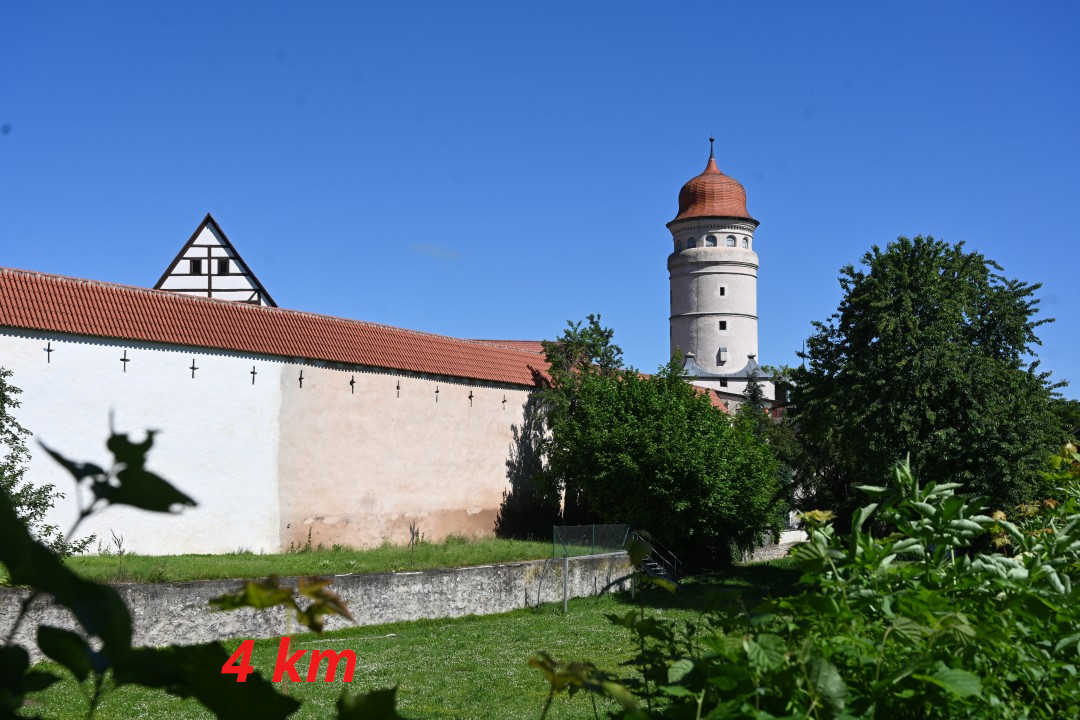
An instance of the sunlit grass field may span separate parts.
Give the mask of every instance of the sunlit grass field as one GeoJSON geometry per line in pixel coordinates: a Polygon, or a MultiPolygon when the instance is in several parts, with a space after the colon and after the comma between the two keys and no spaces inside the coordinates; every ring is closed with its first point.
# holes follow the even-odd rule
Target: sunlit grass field
{"type": "MultiPolygon", "coordinates": [[[[375,549],[320,548],[277,554],[259,554],[248,552],[208,555],[150,556],[114,553],[70,557],[65,562],[78,574],[92,580],[104,582],[164,582],[249,577],[305,575],[324,575],[373,572],[407,571],[509,562],[552,557],[552,544],[548,542],[496,539],[469,539],[452,537],[441,543],[420,542],[413,550],[407,546],[387,545],[375,549]]],[[[6,570],[0,564],[0,585],[6,578],[6,570]]],[[[589,548],[583,548],[580,554],[586,554],[589,548]]]]}
{"type": "MultiPolygon", "coordinates": [[[[410,718],[514,719],[538,717],[548,690],[541,673],[528,666],[528,658],[541,649],[561,660],[589,660],[603,668],[629,675],[633,670],[621,666],[633,653],[627,632],[610,624],[604,614],[625,612],[635,605],[628,594],[571,600],[568,615],[555,605],[490,616],[420,621],[350,629],[318,635],[293,635],[291,649],[354,649],[359,660],[352,689],[365,690],[397,686],[400,714],[410,718]]],[[[756,596],[785,591],[798,575],[780,564],[739,567],[723,575],[691,579],[673,596],[654,589],[642,596],[649,613],[676,618],[689,618],[723,592],[741,591],[756,596]]],[[[212,716],[194,700],[179,700],[156,690],[125,686],[108,694],[94,717],[116,720],[132,718],[206,718],[212,716]]],[[[49,668],[66,680],[34,696],[24,712],[52,719],[83,717],[88,706],[76,681],[55,665],[49,668]]],[[[333,715],[333,706],[344,685],[340,675],[335,683],[287,684],[282,688],[304,703],[294,718],[321,718],[333,715]]],[[[593,704],[587,696],[557,698],[549,714],[550,718],[593,718],[593,704]]],[[[269,679],[272,671],[279,640],[257,640],[251,664],[269,679]]],[[[239,639],[224,643],[231,652],[239,643],[239,639]]],[[[297,665],[303,675],[307,668],[306,657],[297,665]]],[[[602,718],[608,707],[601,703],[597,708],[602,718]]]]}

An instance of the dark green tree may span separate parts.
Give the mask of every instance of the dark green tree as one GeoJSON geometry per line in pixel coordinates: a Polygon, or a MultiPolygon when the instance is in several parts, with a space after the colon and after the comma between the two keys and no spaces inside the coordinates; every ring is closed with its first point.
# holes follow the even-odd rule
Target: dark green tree
{"type": "Polygon", "coordinates": [[[793,371],[793,411],[804,453],[799,470],[804,503],[849,512],[854,503],[853,486],[873,483],[910,453],[911,464],[926,481],[956,481],[1002,508],[1039,496],[1041,464],[1063,436],[1051,406],[1052,385],[1033,359],[1037,328],[1050,320],[1036,320],[1038,285],[1005,278],[997,264],[978,253],[928,237],[900,238],[883,250],[875,245],[862,259],[862,267],[845,266],[839,274],[843,298],[835,314],[816,326],[803,355],[806,365],[793,371]]]}
{"type": "Polygon", "coordinates": [[[589,316],[588,325],[572,324],[559,342],[547,345],[552,364],[551,387],[541,393],[550,411],[546,446],[549,469],[567,491],[567,515],[575,501],[583,519],[605,522],[624,522],[648,531],[688,560],[702,564],[727,563],[733,549],[747,549],[777,529],[774,510],[779,466],[766,441],[756,435],[752,423],[736,421],[711,404],[709,396],[685,382],[677,357],[651,377],[621,366],[620,353],[611,343],[611,331],[599,325],[599,317],[589,316]]]}
{"type": "Polygon", "coordinates": [[[1080,438],[1080,401],[1073,399],[1068,399],[1061,397],[1055,397],[1052,402],[1052,407],[1067,437],[1073,440],[1080,438]]]}
{"type": "MultiPolygon", "coordinates": [[[[562,335],[554,341],[543,341],[545,356],[549,364],[548,381],[539,396],[548,427],[553,428],[559,425],[575,411],[581,385],[594,377],[613,377],[623,370],[621,348],[612,342],[614,331],[603,326],[599,314],[589,314],[584,322],[569,322],[562,335]]],[[[581,524],[595,522],[598,517],[589,507],[587,498],[577,476],[573,474],[567,475],[558,468],[550,468],[555,484],[562,490],[563,498],[562,521],[568,524],[581,524]]]]}
{"type": "Polygon", "coordinates": [[[504,492],[495,528],[498,537],[530,539],[550,539],[553,526],[561,520],[561,499],[558,485],[548,471],[544,459],[544,420],[539,398],[534,393],[524,405],[522,423],[512,427],[513,440],[506,466],[510,490],[504,492]]]}

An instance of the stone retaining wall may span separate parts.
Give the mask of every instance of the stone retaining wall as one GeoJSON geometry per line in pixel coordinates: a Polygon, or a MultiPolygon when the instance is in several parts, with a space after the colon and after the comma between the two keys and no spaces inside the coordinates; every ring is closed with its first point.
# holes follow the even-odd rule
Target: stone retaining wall
{"type": "MultiPolygon", "coordinates": [[[[558,559],[411,572],[336,575],[330,588],[342,597],[360,626],[410,620],[500,613],[544,602],[562,601],[564,560],[558,559]]],[[[115,586],[132,614],[135,646],[197,643],[232,638],[267,638],[302,631],[282,609],[213,612],[207,603],[211,598],[238,589],[243,580],[213,580],[177,583],[119,584],[115,586]]],[[[629,588],[630,560],[625,552],[569,558],[568,596],[580,597],[629,588]]],[[[39,624],[78,629],[72,615],[46,597],[35,600],[15,639],[30,651],[35,660],[40,659],[34,638],[39,624]]],[[[21,589],[0,589],[0,636],[6,636],[28,591],[21,589]]],[[[326,629],[339,629],[351,626],[347,620],[330,616],[326,629]]],[[[283,581],[295,583],[295,577],[283,581]]]]}

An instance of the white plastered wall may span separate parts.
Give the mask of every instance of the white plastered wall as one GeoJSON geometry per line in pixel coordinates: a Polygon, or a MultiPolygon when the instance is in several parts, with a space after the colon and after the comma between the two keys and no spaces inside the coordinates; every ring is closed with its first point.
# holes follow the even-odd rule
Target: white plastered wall
{"type": "MultiPolygon", "coordinates": [[[[139,441],[148,427],[159,430],[147,465],[200,503],[176,516],[114,507],[87,521],[80,530],[107,542],[112,531],[123,537],[126,550],[145,554],[216,553],[245,549],[274,553],[307,542],[358,547],[408,542],[411,522],[431,541],[453,534],[490,537],[506,483],[513,425],[520,425],[528,389],[376,370],[351,370],[317,363],[173,346],[0,329],[0,365],[15,372],[10,381],[23,390],[17,418],[41,440],[73,459],[104,464],[112,457],[104,447],[110,410],[114,413],[116,429],[139,441]]],[[[66,530],[76,515],[71,476],[34,444],[28,477],[34,483],[50,483],[67,495],[53,510],[48,520],[66,530]]]]}
{"type": "MultiPolygon", "coordinates": [[[[274,371],[281,365],[234,354],[179,347],[0,329],[0,365],[15,372],[10,382],[23,390],[15,417],[37,437],[71,459],[106,464],[112,456],[105,448],[110,411],[114,414],[115,429],[139,441],[147,428],[159,430],[146,467],[166,478],[200,504],[179,514],[150,513],[123,507],[112,507],[84,522],[80,534],[95,533],[101,541],[110,540],[110,530],[123,537],[126,550],[145,554],[227,552],[242,548],[258,551],[277,551],[279,518],[276,468],[280,387],[274,371]],[[254,364],[260,373],[254,387],[249,372],[254,364]],[[130,361],[124,373],[121,359],[125,352],[130,361]],[[198,369],[191,378],[192,359],[198,369]],[[47,361],[46,344],[53,350],[47,361]]],[[[48,520],[66,530],[76,516],[72,477],[33,442],[28,478],[35,483],[50,483],[68,496],[54,507],[48,520]]]]}

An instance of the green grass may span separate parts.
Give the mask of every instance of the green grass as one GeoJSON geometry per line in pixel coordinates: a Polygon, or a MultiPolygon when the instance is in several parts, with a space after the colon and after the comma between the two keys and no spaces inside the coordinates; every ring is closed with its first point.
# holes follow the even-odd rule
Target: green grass
{"type": "MultiPolygon", "coordinates": [[[[538,717],[548,689],[541,674],[527,665],[530,655],[544,649],[560,660],[590,660],[601,667],[625,675],[632,671],[619,666],[633,655],[628,632],[612,625],[604,613],[623,612],[633,606],[628,595],[572,600],[568,616],[556,605],[498,615],[442,620],[429,620],[293,636],[291,649],[354,649],[359,659],[352,689],[368,690],[398,685],[399,712],[409,718],[452,718],[494,720],[538,717]]],[[[739,590],[755,595],[785,591],[798,575],[785,567],[768,564],[734,569],[731,573],[690,580],[673,596],[654,590],[646,594],[648,613],[671,618],[690,618],[720,592],[739,590]]],[[[162,692],[135,687],[125,687],[109,692],[95,717],[107,720],[166,717],[172,720],[211,717],[196,701],[176,699],[162,692]]],[[[55,665],[48,668],[66,677],[64,681],[31,697],[33,704],[25,711],[50,719],[84,717],[87,705],[76,681],[55,665]]],[[[337,683],[290,684],[281,687],[304,704],[293,718],[321,718],[332,716],[334,703],[343,688],[339,676],[337,683]]],[[[549,718],[593,718],[589,697],[563,697],[554,702],[549,718]]],[[[278,639],[256,641],[252,665],[268,678],[272,672],[278,639]]],[[[231,652],[240,643],[236,640],[224,643],[231,652]]],[[[600,717],[613,707],[599,703],[600,717]]]]}
{"type": "MultiPolygon", "coordinates": [[[[129,554],[89,555],[67,558],[68,566],[85,578],[103,582],[164,582],[268,576],[319,575],[374,572],[404,571],[510,562],[551,557],[553,548],[550,542],[491,539],[467,540],[463,538],[451,538],[441,543],[419,543],[413,552],[406,546],[386,545],[370,550],[336,549],[318,549],[278,554],[260,554],[245,552],[211,555],[187,555],[149,556],[129,554]]],[[[0,585],[6,580],[6,571],[0,565],[0,585]]]]}

